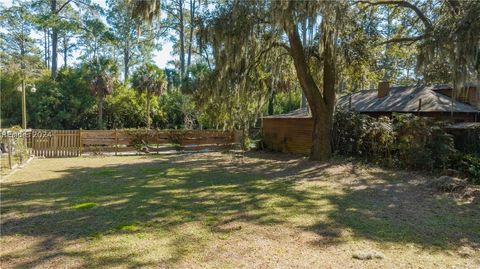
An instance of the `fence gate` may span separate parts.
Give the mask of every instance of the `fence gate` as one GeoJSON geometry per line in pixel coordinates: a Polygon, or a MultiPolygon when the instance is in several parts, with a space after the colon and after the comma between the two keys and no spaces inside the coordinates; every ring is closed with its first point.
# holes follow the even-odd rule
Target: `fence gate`
{"type": "Polygon", "coordinates": [[[32,130],[28,138],[28,146],[32,149],[32,153],[36,156],[42,156],[47,158],[64,157],[73,157],[80,156],[81,152],[80,143],[80,130],[32,130]]]}

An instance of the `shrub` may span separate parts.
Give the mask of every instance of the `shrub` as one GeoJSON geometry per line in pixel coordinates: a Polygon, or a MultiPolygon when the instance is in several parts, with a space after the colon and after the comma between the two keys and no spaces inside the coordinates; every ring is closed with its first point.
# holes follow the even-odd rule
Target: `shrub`
{"type": "Polygon", "coordinates": [[[464,173],[465,173],[471,182],[475,184],[480,184],[480,157],[475,155],[464,155],[461,161],[459,169],[464,173]]]}
{"type": "Polygon", "coordinates": [[[452,157],[455,153],[454,145],[452,136],[445,132],[443,123],[423,118],[410,114],[395,114],[393,120],[386,117],[374,118],[354,112],[338,110],[336,113],[334,121],[333,146],[336,152],[343,155],[361,157],[368,160],[389,165],[393,163],[401,167],[415,169],[422,169],[447,168],[450,164],[452,157]]]}
{"type": "Polygon", "coordinates": [[[338,110],[335,115],[334,122],[333,145],[336,152],[346,155],[359,156],[364,156],[366,144],[364,140],[366,138],[368,129],[370,124],[373,120],[371,117],[353,112],[338,110]]]}
{"type": "Polygon", "coordinates": [[[21,164],[27,160],[30,155],[29,150],[27,146],[27,140],[25,131],[19,126],[14,126],[8,129],[4,129],[0,138],[0,143],[2,143],[4,148],[8,150],[13,158],[13,163],[21,164]]]}
{"type": "Polygon", "coordinates": [[[377,119],[358,113],[346,111],[337,111],[334,122],[333,146],[336,152],[345,155],[363,157],[371,161],[380,161],[389,163],[394,140],[395,136],[391,120],[385,116],[377,119]]]}
{"type": "Polygon", "coordinates": [[[371,122],[367,131],[366,140],[368,144],[367,148],[368,150],[369,156],[375,160],[385,162],[390,165],[391,163],[391,155],[395,140],[395,133],[391,119],[387,117],[380,117],[380,118],[371,122]]]}

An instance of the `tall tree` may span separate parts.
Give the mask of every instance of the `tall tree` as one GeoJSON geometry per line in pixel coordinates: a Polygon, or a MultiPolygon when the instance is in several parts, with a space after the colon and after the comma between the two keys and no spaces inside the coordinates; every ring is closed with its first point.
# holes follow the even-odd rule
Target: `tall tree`
{"type": "Polygon", "coordinates": [[[153,96],[157,96],[161,94],[165,90],[167,86],[167,82],[163,70],[152,64],[147,63],[139,68],[135,71],[132,77],[132,86],[139,92],[145,92],[146,96],[146,106],[147,128],[151,128],[151,100],[153,96]]]}
{"type": "Polygon", "coordinates": [[[34,29],[28,3],[21,3],[20,5],[0,10],[0,26],[4,31],[0,32],[0,64],[2,72],[2,77],[6,77],[8,82],[6,85],[2,85],[2,99],[7,96],[12,97],[19,96],[17,89],[20,88],[22,92],[21,99],[22,106],[18,103],[13,102],[16,98],[11,98],[11,102],[2,103],[1,110],[2,117],[10,118],[13,111],[16,111],[18,107],[23,107],[22,120],[22,125],[26,129],[26,83],[34,78],[38,74],[41,69],[41,61],[40,52],[35,43],[35,39],[31,36],[34,29]]]}
{"type": "Polygon", "coordinates": [[[357,3],[373,9],[382,6],[405,10],[412,19],[397,31],[395,36],[383,43],[414,44],[418,47],[417,64],[427,83],[444,82],[453,83],[457,89],[469,82],[480,81],[480,41],[480,23],[478,19],[480,15],[480,1],[461,1],[453,0],[416,2],[387,0],[381,1],[365,1],[357,1],[357,3]],[[440,72],[440,76],[431,73],[436,73],[440,72]]]}
{"type": "Polygon", "coordinates": [[[77,42],[82,51],[81,58],[87,61],[94,61],[98,57],[109,57],[113,59],[114,55],[109,55],[115,39],[113,33],[109,29],[107,25],[99,18],[93,18],[87,14],[82,19],[82,30],[78,38],[77,42]]]}
{"type": "Polygon", "coordinates": [[[89,71],[86,78],[89,84],[92,94],[97,97],[98,101],[98,129],[104,129],[103,118],[103,112],[104,100],[106,96],[113,93],[114,87],[114,83],[116,80],[118,71],[115,62],[110,59],[106,58],[97,58],[91,62],[89,67],[89,71]]]}
{"type": "Polygon", "coordinates": [[[38,14],[42,21],[44,26],[49,28],[48,33],[49,31],[50,39],[46,41],[50,46],[50,55],[49,60],[51,64],[51,75],[53,79],[56,79],[58,72],[58,64],[59,44],[60,36],[65,26],[65,22],[70,20],[69,16],[65,14],[65,10],[70,10],[69,14],[71,15],[71,5],[75,4],[79,10],[84,9],[92,11],[99,6],[97,5],[91,4],[89,0],[33,0],[32,6],[36,6],[40,12],[48,12],[48,14],[38,14]],[[48,5],[48,9],[44,6],[48,5]]]}
{"type": "Polygon", "coordinates": [[[142,24],[142,21],[131,16],[130,11],[126,5],[122,2],[112,0],[108,2],[107,21],[111,29],[111,31],[115,39],[115,45],[121,53],[121,57],[123,64],[124,81],[127,81],[131,72],[131,68],[139,63],[149,61],[153,56],[153,52],[157,47],[157,41],[158,37],[164,34],[158,22],[152,22],[148,25],[142,24]]]}
{"type": "Polygon", "coordinates": [[[311,160],[326,160],[332,152],[330,144],[333,112],[335,104],[335,94],[337,74],[336,68],[337,38],[341,32],[342,16],[346,7],[343,2],[330,1],[326,2],[276,1],[263,1],[247,2],[234,0],[217,10],[213,20],[209,23],[211,36],[210,41],[214,50],[216,70],[218,70],[217,79],[221,89],[229,87],[231,81],[238,81],[241,77],[240,86],[247,79],[255,66],[265,61],[265,57],[270,57],[269,51],[273,49],[281,49],[292,59],[298,81],[307,99],[313,118],[312,146],[310,156],[311,160]],[[299,30],[305,18],[309,18],[309,31],[316,31],[317,46],[307,47],[303,45],[299,30]]]}

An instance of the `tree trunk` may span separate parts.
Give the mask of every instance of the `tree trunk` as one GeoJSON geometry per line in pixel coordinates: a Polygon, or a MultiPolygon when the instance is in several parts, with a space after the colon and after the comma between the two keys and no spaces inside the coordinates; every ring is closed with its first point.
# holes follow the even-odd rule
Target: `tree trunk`
{"type": "Polygon", "coordinates": [[[146,92],[146,101],[147,117],[147,127],[149,130],[151,126],[150,109],[151,111],[150,107],[151,105],[150,102],[150,94],[148,90],[146,92]]]}
{"type": "Polygon", "coordinates": [[[68,67],[67,66],[68,50],[68,40],[66,32],[63,37],[63,47],[64,53],[63,51],[64,61],[64,68],[68,67]]]}
{"type": "Polygon", "coordinates": [[[128,81],[129,75],[129,62],[130,58],[128,45],[127,44],[124,48],[124,82],[126,83],[128,81]]]}
{"type": "MultiPolygon", "coordinates": [[[[290,54],[293,59],[296,73],[303,91],[306,97],[312,113],[312,117],[314,124],[312,135],[312,146],[310,156],[310,160],[325,160],[329,158],[331,154],[331,126],[333,115],[333,111],[335,100],[335,74],[332,49],[331,45],[325,46],[324,57],[324,66],[323,95],[320,91],[311,74],[298,31],[292,21],[285,29],[287,33],[290,45],[290,54]]],[[[324,36],[329,34],[323,33],[324,36]]]]}
{"type": "Polygon", "coordinates": [[[50,30],[47,30],[47,68],[50,69],[51,58],[50,55],[51,50],[50,49],[50,45],[51,41],[50,43],[51,37],[50,30]]]}
{"type": "Polygon", "coordinates": [[[268,107],[267,111],[268,115],[273,115],[274,111],[274,103],[275,95],[274,82],[273,75],[271,81],[271,86],[269,98],[268,103],[268,107]]]}
{"type": "Polygon", "coordinates": [[[104,99],[102,94],[99,94],[98,97],[98,105],[99,103],[98,110],[98,129],[103,129],[103,107],[104,99]]]}
{"type": "Polygon", "coordinates": [[[185,50],[184,21],[183,6],[184,0],[180,0],[179,3],[179,25],[180,45],[180,63],[181,81],[183,81],[185,74],[185,50]]]}
{"type": "MultiPolygon", "coordinates": [[[[52,42],[51,40],[52,47],[51,68],[51,75],[54,80],[56,79],[57,75],[57,64],[58,62],[57,57],[58,47],[57,49],[58,43],[58,31],[55,25],[53,28],[52,26],[52,42]]],[[[57,0],[51,0],[51,10],[52,14],[56,15],[57,11],[57,0]]]]}
{"type": "MultiPolygon", "coordinates": [[[[302,38],[303,46],[306,47],[307,45],[307,24],[308,22],[306,17],[305,20],[302,25],[302,38]]],[[[301,95],[301,100],[300,107],[303,108],[307,107],[307,99],[305,94],[302,90],[301,95]]]]}
{"type": "Polygon", "coordinates": [[[44,63],[47,68],[48,68],[48,51],[47,34],[47,30],[45,27],[44,32],[44,45],[43,43],[44,47],[44,63]]]}
{"type": "Polygon", "coordinates": [[[192,45],[193,38],[194,24],[195,11],[196,7],[195,4],[196,4],[195,0],[190,0],[190,26],[188,51],[187,62],[187,70],[191,63],[192,45]]]}
{"type": "Polygon", "coordinates": [[[275,94],[272,92],[270,95],[268,103],[268,115],[273,115],[274,113],[274,100],[275,94]]]}
{"type": "Polygon", "coordinates": [[[323,115],[315,115],[318,113],[312,113],[313,125],[312,142],[312,146],[310,156],[310,160],[325,160],[329,158],[331,154],[331,130],[330,126],[332,125],[331,118],[333,118],[323,115]]]}

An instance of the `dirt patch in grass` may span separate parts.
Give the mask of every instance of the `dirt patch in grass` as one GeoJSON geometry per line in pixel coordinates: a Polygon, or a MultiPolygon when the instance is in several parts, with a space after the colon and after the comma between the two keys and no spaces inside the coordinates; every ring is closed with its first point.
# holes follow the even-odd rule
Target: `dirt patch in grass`
{"type": "Polygon", "coordinates": [[[1,184],[2,199],[0,263],[2,268],[112,268],[253,268],[374,268],[383,267],[406,268],[478,268],[480,264],[480,208],[478,201],[466,202],[435,192],[428,184],[428,177],[412,173],[382,169],[339,160],[324,163],[310,162],[305,159],[281,154],[251,153],[240,159],[230,154],[209,153],[205,154],[182,154],[166,156],[146,156],[98,157],[36,160],[1,184]],[[354,253],[383,253],[382,258],[365,260],[353,259],[354,253]]]}

